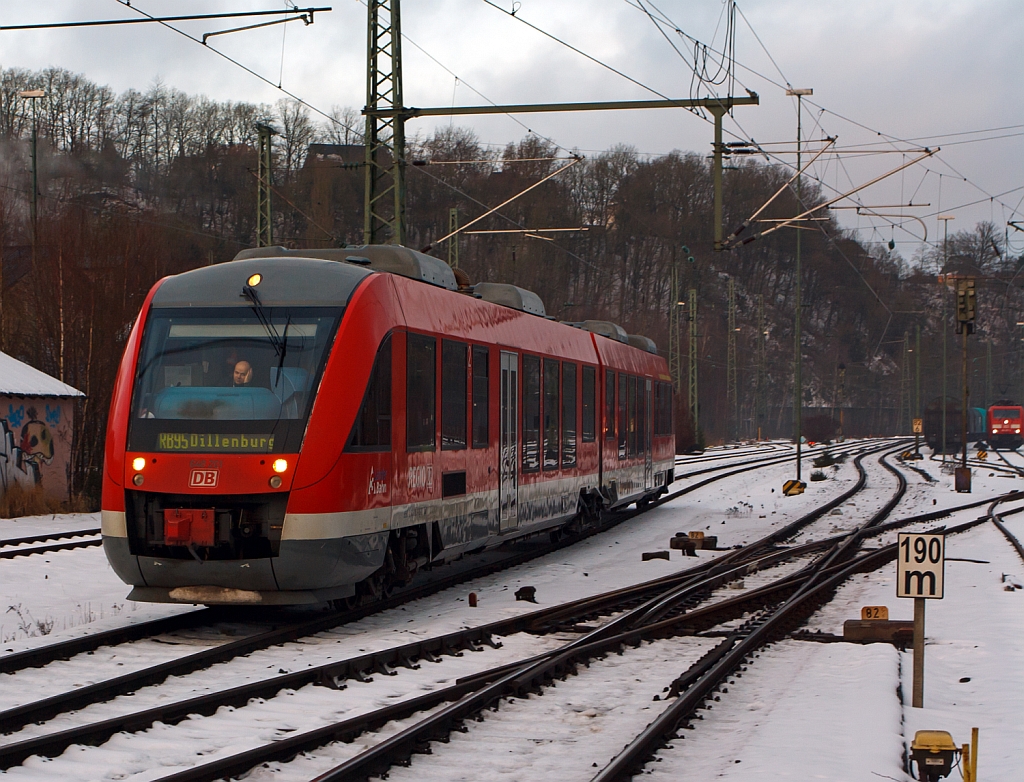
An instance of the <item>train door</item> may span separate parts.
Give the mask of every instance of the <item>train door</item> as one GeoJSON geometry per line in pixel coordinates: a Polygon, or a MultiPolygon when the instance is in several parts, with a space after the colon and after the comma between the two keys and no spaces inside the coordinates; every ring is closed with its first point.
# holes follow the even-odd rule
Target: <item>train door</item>
{"type": "Polygon", "coordinates": [[[645,379],[644,412],[642,424],[643,428],[644,450],[644,485],[646,490],[654,489],[653,482],[653,415],[652,392],[652,383],[651,379],[645,379]]]}
{"type": "Polygon", "coordinates": [[[499,531],[503,532],[518,527],[518,483],[517,479],[518,461],[518,354],[502,351],[500,355],[500,382],[499,469],[499,531]]]}

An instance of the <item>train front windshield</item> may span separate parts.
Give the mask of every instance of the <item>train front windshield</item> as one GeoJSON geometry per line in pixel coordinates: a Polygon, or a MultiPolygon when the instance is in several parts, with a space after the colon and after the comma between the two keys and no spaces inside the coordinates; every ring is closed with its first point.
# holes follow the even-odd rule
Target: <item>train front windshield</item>
{"type": "Polygon", "coordinates": [[[153,309],[148,318],[136,373],[128,447],[133,451],[199,453],[253,453],[296,452],[300,445],[319,379],[342,312],[335,308],[294,308],[272,307],[257,312],[250,308],[200,309],[153,309]]]}

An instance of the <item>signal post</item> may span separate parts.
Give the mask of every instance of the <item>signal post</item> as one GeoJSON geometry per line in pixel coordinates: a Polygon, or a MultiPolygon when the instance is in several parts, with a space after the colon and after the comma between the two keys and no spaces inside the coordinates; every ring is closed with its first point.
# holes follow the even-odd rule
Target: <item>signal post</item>
{"type": "Polygon", "coordinates": [[[974,278],[957,278],[956,294],[957,332],[962,335],[962,370],[963,392],[962,421],[962,465],[955,470],[955,488],[957,492],[971,493],[971,472],[967,465],[968,405],[969,397],[968,374],[968,335],[973,332],[976,315],[976,282],[974,278]]]}

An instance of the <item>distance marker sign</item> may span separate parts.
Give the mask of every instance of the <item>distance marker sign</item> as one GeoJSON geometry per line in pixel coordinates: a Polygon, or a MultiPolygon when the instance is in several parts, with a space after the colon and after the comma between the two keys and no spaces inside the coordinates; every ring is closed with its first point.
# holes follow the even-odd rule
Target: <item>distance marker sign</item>
{"type": "Polygon", "coordinates": [[[944,534],[898,533],[897,581],[897,597],[908,598],[942,599],[944,582],[944,534]]]}

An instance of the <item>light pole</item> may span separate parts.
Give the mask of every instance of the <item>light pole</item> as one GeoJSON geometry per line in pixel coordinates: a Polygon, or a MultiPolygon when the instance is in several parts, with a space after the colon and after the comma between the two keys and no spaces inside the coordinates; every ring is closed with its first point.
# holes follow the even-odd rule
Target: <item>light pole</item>
{"type": "Polygon", "coordinates": [[[35,253],[37,241],[37,210],[38,188],[37,143],[37,110],[38,100],[45,97],[45,91],[38,89],[24,90],[18,93],[19,97],[32,101],[32,125],[31,148],[32,176],[32,190],[30,212],[32,228],[32,237],[33,267],[35,262],[35,253]]]}
{"type": "MultiPolygon", "coordinates": [[[[802,407],[802,369],[801,308],[801,227],[798,223],[796,231],[795,280],[794,363],[794,428],[796,444],[796,478],[798,487],[801,483],[802,423],[801,419],[802,407]]],[[[795,89],[789,88],[786,94],[797,98],[798,107],[797,148],[797,172],[801,170],[802,132],[802,97],[813,95],[813,88],[795,89]]],[[[802,210],[801,179],[798,172],[796,182],[798,209],[802,210]]]]}
{"type": "MultiPolygon", "coordinates": [[[[947,373],[947,303],[948,297],[944,290],[943,295],[942,318],[943,351],[942,362],[942,412],[941,416],[942,430],[942,462],[945,463],[946,457],[947,373]]],[[[952,215],[939,215],[937,219],[944,221],[943,262],[942,274],[945,274],[948,257],[948,222],[956,217],[952,215]]]]}
{"type": "Polygon", "coordinates": [[[839,426],[837,439],[840,443],[844,441],[843,427],[844,419],[845,384],[846,365],[843,363],[838,364],[839,382],[839,426]]]}
{"type": "MultiPolygon", "coordinates": [[[[920,341],[920,326],[919,323],[916,327],[915,356],[916,386],[915,391],[915,418],[921,420],[920,392],[920,358],[921,354],[920,341]]],[[[917,459],[921,459],[920,448],[920,433],[915,431],[915,455],[917,459]]]]}

